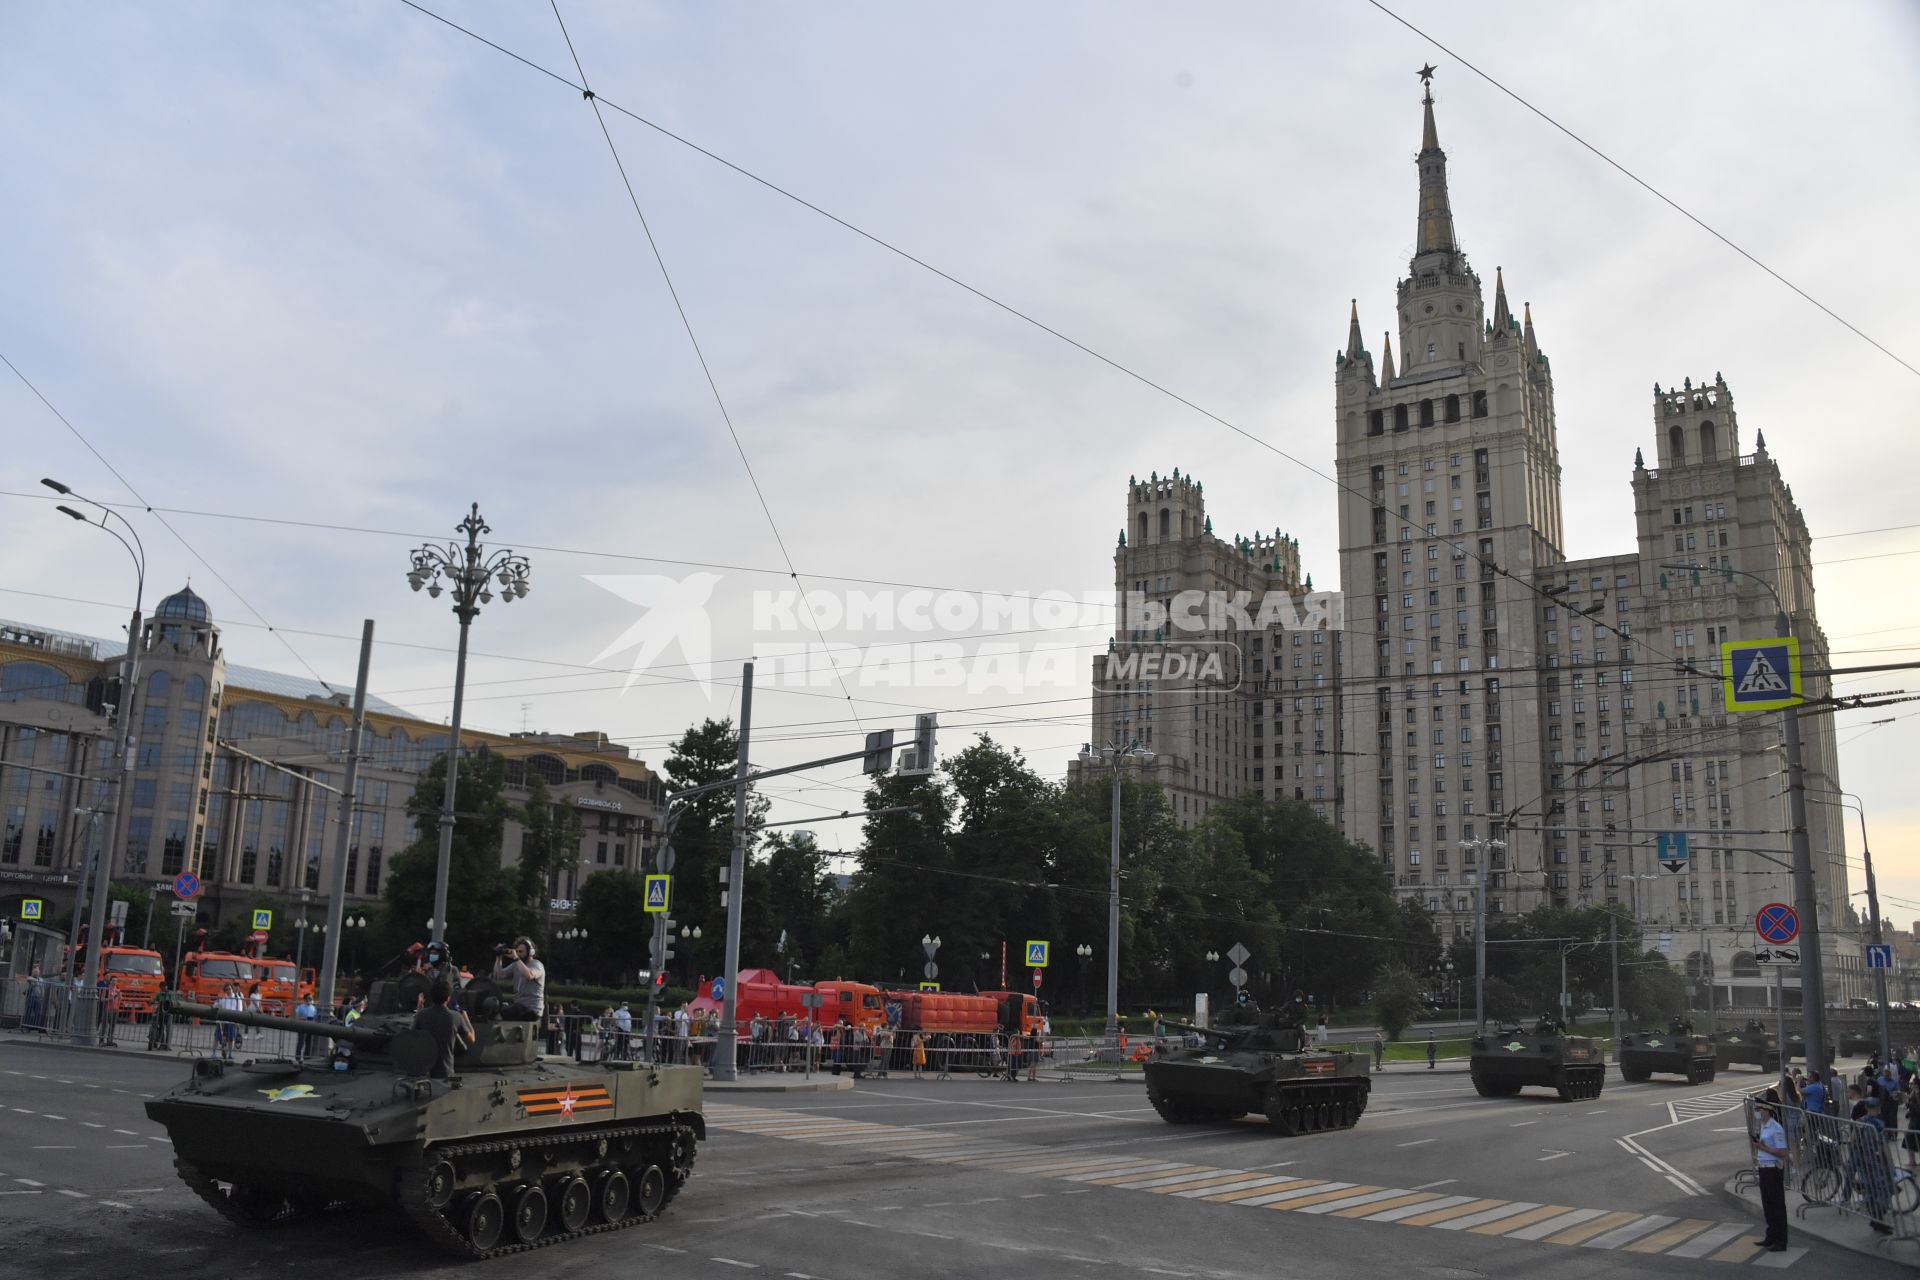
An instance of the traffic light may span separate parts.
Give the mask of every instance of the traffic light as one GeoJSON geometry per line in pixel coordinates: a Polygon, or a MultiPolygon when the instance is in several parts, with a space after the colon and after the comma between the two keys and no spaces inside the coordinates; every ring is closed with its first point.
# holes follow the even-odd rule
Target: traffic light
{"type": "Polygon", "coordinates": [[[901,775],[924,775],[933,773],[936,748],[937,713],[921,713],[916,716],[914,748],[902,762],[900,770],[901,775]]]}
{"type": "Polygon", "coordinates": [[[893,761],[894,731],[890,729],[867,733],[865,741],[865,757],[863,763],[863,773],[871,775],[885,773],[890,769],[893,761]]]}
{"type": "Polygon", "coordinates": [[[666,975],[664,971],[657,971],[654,976],[653,983],[656,988],[664,988],[666,984],[666,975]]]}

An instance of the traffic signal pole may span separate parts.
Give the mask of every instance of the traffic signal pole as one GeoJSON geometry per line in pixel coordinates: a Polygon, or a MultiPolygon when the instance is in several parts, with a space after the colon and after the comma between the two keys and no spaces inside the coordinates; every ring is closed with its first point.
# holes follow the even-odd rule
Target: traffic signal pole
{"type": "MultiPolygon", "coordinates": [[[[1813,879],[1799,718],[1800,700],[1782,708],[1788,784],[1791,859],[1796,908],[1800,917],[1802,1018],[1808,1069],[1829,1080],[1832,1065],[1827,1056],[1827,1045],[1823,971],[1818,903],[1813,879]]],[[[1776,634],[1782,637],[1794,636],[1786,610],[1779,608],[1776,619],[1776,634]]],[[[1781,1046],[1783,1063],[1786,1045],[1781,1046]]]]}

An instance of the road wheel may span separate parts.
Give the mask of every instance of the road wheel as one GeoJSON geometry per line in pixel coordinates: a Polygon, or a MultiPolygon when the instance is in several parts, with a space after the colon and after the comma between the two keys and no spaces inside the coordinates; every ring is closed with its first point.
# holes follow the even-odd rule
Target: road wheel
{"type": "Polygon", "coordinates": [[[566,1180],[556,1189],[554,1200],[560,1225],[563,1231],[570,1233],[578,1231],[586,1225],[594,1205],[594,1197],[590,1186],[584,1178],[575,1176],[566,1180]]]}
{"type": "Polygon", "coordinates": [[[650,1165],[640,1172],[636,1186],[635,1206],[641,1214],[650,1216],[658,1212],[666,1194],[666,1181],[664,1172],[656,1165],[650,1165]]]}
{"type": "Polygon", "coordinates": [[[535,1182],[522,1188],[513,1199],[512,1218],[513,1236],[521,1243],[534,1243],[545,1230],[548,1217],[549,1203],[544,1190],[535,1182]]]}
{"type": "Polygon", "coordinates": [[[474,1195],[469,1201],[463,1217],[463,1232],[474,1249],[480,1252],[490,1251],[498,1244],[505,1221],[505,1214],[500,1198],[489,1189],[474,1195]]]}
{"type": "Polygon", "coordinates": [[[457,1183],[457,1175],[452,1162],[442,1159],[434,1164],[427,1173],[427,1201],[434,1209],[444,1211],[453,1200],[457,1183]]]}
{"type": "Polygon", "coordinates": [[[616,1169],[604,1173],[595,1194],[595,1206],[602,1221],[610,1223],[617,1222],[626,1216],[630,1205],[631,1187],[628,1179],[624,1173],[616,1169]]]}

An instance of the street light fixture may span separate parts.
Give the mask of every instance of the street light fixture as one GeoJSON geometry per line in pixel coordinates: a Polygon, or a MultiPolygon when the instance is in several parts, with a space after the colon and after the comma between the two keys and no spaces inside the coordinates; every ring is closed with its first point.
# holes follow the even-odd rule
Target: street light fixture
{"type": "Polygon", "coordinates": [[[1136,739],[1123,750],[1108,743],[1097,752],[1088,744],[1084,744],[1079,759],[1089,764],[1096,759],[1107,759],[1112,770],[1110,818],[1111,839],[1107,958],[1106,1037],[1113,1038],[1118,1036],[1118,982],[1120,915],[1120,848],[1121,764],[1127,760],[1136,760],[1145,764],[1155,761],[1155,753],[1141,746],[1136,739]]]}
{"type": "MultiPolygon", "coordinates": [[[[146,566],[144,548],[134,527],[121,513],[74,491],[71,487],[48,477],[40,482],[52,491],[98,510],[98,522],[84,512],[62,503],[56,509],[72,519],[104,530],[127,550],[136,567],[136,598],[127,635],[127,648],[122,664],[120,693],[109,722],[121,755],[121,765],[115,785],[114,820],[105,848],[93,849],[91,878],[83,867],[73,912],[73,930],[77,934],[83,897],[91,891],[87,952],[81,957],[78,945],[69,946],[69,954],[82,960],[76,974],[88,975],[86,986],[92,987],[92,975],[99,974],[105,935],[114,838],[127,811],[127,793],[133,764],[132,705],[138,680],[138,648],[141,630],[146,566]],[[127,530],[124,538],[107,522],[111,517],[127,530]]],[[[84,1019],[75,1027],[74,1040],[90,1044],[99,1033],[100,1019],[84,1019]]]]}
{"type": "Polygon", "coordinates": [[[438,847],[431,941],[443,941],[446,918],[463,704],[469,629],[482,604],[492,602],[496,583],[503,603],[528,595],[529,561],[509,550],[485,551],[479,536],[491,531],[474,503],[467,517],[454,527],[466,535],[466,543],[427,544],[412,552],[408,586],[437,599],[445,588],[452,588],[454,613],[460,622],[459,640],[447,762],[438,827],[438,847]]]}

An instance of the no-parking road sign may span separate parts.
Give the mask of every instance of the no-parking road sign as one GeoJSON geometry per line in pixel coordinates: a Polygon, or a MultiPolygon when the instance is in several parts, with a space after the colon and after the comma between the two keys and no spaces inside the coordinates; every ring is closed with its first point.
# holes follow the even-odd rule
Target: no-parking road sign
{"type": "Polygon", "coordinates": [[[1762,907],[1755,915],[1755,931],[1763,941],[1776,945],[1790,943],[1798,936],[1799,920],[1796,910],[1785,904],[1773,903],[1762,907]]]}

